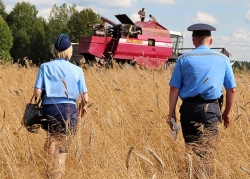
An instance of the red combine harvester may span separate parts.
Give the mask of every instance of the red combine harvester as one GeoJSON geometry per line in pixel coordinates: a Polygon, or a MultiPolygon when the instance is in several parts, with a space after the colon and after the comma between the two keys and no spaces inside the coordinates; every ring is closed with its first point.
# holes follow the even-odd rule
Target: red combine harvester
{"type": "Polygon", "coordinates": [[[100,17],[103,23],[99,24],[89,25],[89,26],[94,28],[94,32],[92,36],[82,37],[81,38],[78,46],[77,53],[81,54],[85,59],[89,63],[98,61],[100,63],[112,66],[113,60],[124,63],[124,62],[133,63],[137,62],[140,65],[146,68],[153,69],[157,69],[167,62],[169,60],[176,60],[178,56],[178,49],[183,42],[183,37],[181,33],[175,32],[170,35],[170,31],[158,23],[152,22],[139,22],[133,23],[125,14],[115,15],[115,16],[122,24],[118,24],[113,22],[105,17],[100,17]],[[107,28],[105,26],[106,23],[112,25],[107,28]]]}

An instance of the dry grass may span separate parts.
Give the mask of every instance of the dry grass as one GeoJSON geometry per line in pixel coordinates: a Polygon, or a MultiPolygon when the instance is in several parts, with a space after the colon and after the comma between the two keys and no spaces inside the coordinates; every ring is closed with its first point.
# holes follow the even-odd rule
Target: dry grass
{"type": "MultiPolygon", "coordinates": [[[[137,68],[127,67],[123,69],[106,70],[90,68],[84,70],[90,98],[87,114],[80,121],[77,133],[70,148],[65,178],[74,179],[115,179],[119,178],[134,179],[150,178],[163,179],[188,178],[188,173],[186,160],[187,156],[184,149],[184,143],[180,132],[175,142],[171,137],[165,118],[168,112],[168,96],[169,90],[168,85],[172,69],[153,71],[148,71],[137,68]]],[[[34,178],[43,179],[45,175],[46,166],[43,147],[47,135],[41,130],[36,134],[28,133],[21,125],[21,120],[26,103],[30,100],[38,68],[32,67],[28,69],[5,65],[0,65],[0,72],[0,147],[0,178],[34,178]]],[[[236,78],[238,87],[236,101],[233,107],[231,123],[228,129],[221,129],[215,163],[216,167],[216,178],[249,178],[250,162],[250,118],[249,113],[250,73],[236,74],[236,78]]]]}

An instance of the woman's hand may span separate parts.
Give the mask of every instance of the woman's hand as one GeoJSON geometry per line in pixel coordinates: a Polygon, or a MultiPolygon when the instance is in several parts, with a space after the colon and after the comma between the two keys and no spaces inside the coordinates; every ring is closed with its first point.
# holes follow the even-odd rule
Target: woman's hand
{"type": "Polygon", "coordinates": [[[83,117],[86,112],[87,114],[86,106],[85,106],[81,108],[81,117],[83,117]]]}
{"type": "Polygon", "coordinates": [[[85,113],[87,113],[86,107],[87,108],[85,104],[86,103],[81,102],[79,105],[78,111],[78,115],[81,117],[83,117],[85,113]]]}

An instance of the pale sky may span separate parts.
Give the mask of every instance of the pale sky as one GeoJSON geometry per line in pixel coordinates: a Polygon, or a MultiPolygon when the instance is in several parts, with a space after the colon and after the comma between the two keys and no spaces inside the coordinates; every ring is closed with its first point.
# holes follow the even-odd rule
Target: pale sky
{"type": "MultiPolygon", "coordinates": [[[[246,61],[250,61],[250,0],[68,0],[64,1],[54,0],[29,0],[28,2],[36,7],[39,12],[38,16],[46,18],[49,16],[49,12],[55,3],[58,7],[64,3],[68,5],[76,4],[77,8],[81,10],[84,8],[92,8],[96,14],[98,13],[115,22],[119,23],[119,22],[114,15],[121,14],[126,14],[135,22],[139,20],[139,16],[137,13],[142,6],[147,10],[145,22],[151,19],[147,16],[151,14],[156,18],[158,22],[166,28],[173,31],[179,31],[185,35],[183,47],[189,48],[193,48],[191,41],[191,32],[187,31],[187,27],[195,23],[206,23],[214,26],[217,30],[216,32],[212,32],[213,42],[212,47],[225,47],[231,54],[231,60],[246,61]]],[[[6,7],[6,11],[10,12],[17,2],[22,2],[15,0],[2,0],[6,7]]]]}

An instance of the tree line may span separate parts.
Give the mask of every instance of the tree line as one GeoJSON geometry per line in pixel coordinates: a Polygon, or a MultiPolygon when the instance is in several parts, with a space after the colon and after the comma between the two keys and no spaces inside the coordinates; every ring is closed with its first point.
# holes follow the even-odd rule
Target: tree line
{"type": "Polygon", "coordinates": [[[244,62],[236,61],[233,66],[234,71],[250,71],[250,62],[246,61],[244,62]]]}
{"type": "Polygon", "coordinates": [[[81,36],[88,36],[92,34],[92,29],[87,27],[87,23],[100,23],[100,14],[95,13],[91,8],[87,8],[80,11],[76,9],[76,4],[69,6],[65,3],[59,6],[53,4],[48,20],[42,17],[38,17],[38,11],[36,7],[28,2],[18,2],[8,14],[5,10],[5,6],[1,0],[0,1],[0,62],[20,62],[24,58],[31,60],[35,64],[39,64],[48,61],[52,58],[50,51],[51,47],[57,36],[61,33],[68,33],[72,41],[78,43],[81,36]]]}

